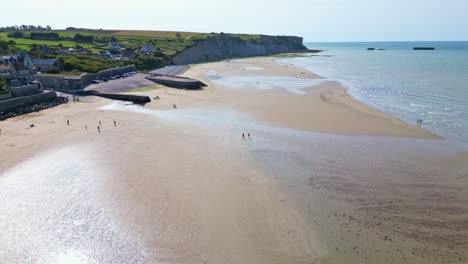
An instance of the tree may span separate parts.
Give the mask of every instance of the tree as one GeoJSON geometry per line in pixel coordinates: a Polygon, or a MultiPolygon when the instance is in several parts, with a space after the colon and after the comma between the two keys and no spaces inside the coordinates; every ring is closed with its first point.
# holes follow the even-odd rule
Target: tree
{"type": "Polygon", "coordinates": [[[3,76],[0,76],[0,91],[3,90],[3,89],[6,85],[6,81],[1,77],[3,76]]]}
{"type": "Polygon", "coordinates": [[[180,32],[177,32],[176,35],[177,38],[181,43],[183,40],[180,32]]]}
{"type": "Polygon", "coordinates": [[[1,40],[0,41],[0,53],[5,53],[9,50],[9,46],[8,42],[1,40]]]}
{"type": "Polygon", "coordinates": [[[8,33],[7,36],[11,38],[24,38],[24,33],[19,31],[15,31],[15,32],[8,33]]]}
{"type": "Polygon", "coordinates": [[[52,29],[48,24],[46,27],[47,30],[52,30],[52,29]]]}
{"type": "Polygon", "coordinates": [[[54,32],[31,32],[30,35],[30,39],[43,40],[57,40],[61,37],[60,36],[58,33],[54,32]]]}
{"type": "Polygon", "coordinates": [[[60,73],[60,72],[58,68],[54,66],[55,67],[53,67],[46,72],[52,74],[56,74],[60,73]]]}
{"type": "Polygon", "coordinates": [[[92,35],[86,36],[88,35],[83,35],[78,33],[74,36],[74,40],[75,42],[86,43],[93,43],[94,41],[94,36],[92,35]]]}
{"type": "Polygon", "coordinates": [[[40,49],[40,45],[39,45],[35,43],[34,42],[31,46],[31,49],[29,49],[33,52],[39,51],[40,49]]]}

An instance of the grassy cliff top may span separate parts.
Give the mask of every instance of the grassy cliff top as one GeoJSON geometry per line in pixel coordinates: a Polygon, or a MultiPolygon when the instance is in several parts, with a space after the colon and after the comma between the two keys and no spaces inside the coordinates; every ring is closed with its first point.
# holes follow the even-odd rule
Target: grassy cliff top
{"type": "Polygon", "coordinates": [[[21,31],[25,36],[21,38],[14,38],[7,35],[12,32],[0,32],[0,39],[6,41],[15,41],[17,49],[30,50],[34,44],[41,45],[47,45],[50,47],[57,47],[61,45],[72,48],[78,45],[84,48],[89,49],[94,52],[107,49],[107,43],[113,40],[117,41],[121,45],[130,48],[138,49],[147,44],[152,44],[158,50],[169,56],[170,56],[192,45],[198,41],[206,38],[223,35],[235,36],[249,42],[256,42],[260,40],[260,35],[236,34],[212,33],[181,32],[171,31],[124,30],[76,29],[71,30],[28,31],[21,31]],[[58,40],[54,40],[32,39],[28,37],[31,33],[56,33],[60,36],[58,40]],[[88,43],[78,42],[74,41],[73,37],[78,34],[85,36],[93,36],[94,40],[88,43]]]}

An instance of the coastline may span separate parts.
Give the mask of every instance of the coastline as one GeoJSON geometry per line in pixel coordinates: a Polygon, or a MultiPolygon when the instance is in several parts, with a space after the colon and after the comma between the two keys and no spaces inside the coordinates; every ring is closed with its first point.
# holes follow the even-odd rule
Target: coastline
{"type": "MultiPolygon", "coordinates": [[[[246,82],[238,89],[224,89],[221,95],[222,98],[235,97],[243,97],[242,103],[234,104],[226,101],[227,105],[238,111],[244,111],[255,116],[257,120],[268,124],[284,126],[291,128],[326,133],[399,137],[411,137],[425,139],[444,139],[430,131],[415,126],[356,100],[349,95],[346,88],[337,82],[328,81],[322,77],[305,69],[287,63],[277,62],[273,57],[256,57],[258,58],[230,60],[199,65],[184,75],[189,77],[202,80],[206,83],[210,81],[205,74],[211,69],[217,69],[220,75],[233,76],[238,75],[249,76],[285,76],[313,81],[320,79],[326,81],[310,87],[304,87],[305,96],[299,96],[273,89],[266,93],[259,89],[249,89],[247,93],[243,93],[248,88],[255,88],[255,82],[246,82]],[[241,69],[249,68],[248,64],[254,64],[263,69],[250,71],[241,69]],[[307,112],[306,117],[300,115],[307,112]],[[288,104],[281,103],[283,101],[288,102],[288,104]]],[[[214,84],[215,89],[222,85],[214,84]]]]}
{"type": "Polygon", "coordinates": [[[337,83],[305,84],[320,77],[296,67],[272,62],[274,57],[235,60],[197,65],[184,74],[210,83],[206,89],[197,91],[178,90],[155,85],[153,90],[127,93],[161,98],[141,107],[94,97],[1,122],[0,147],[9,154],[0,159],[0,197],[5,200],[0,209],[4,214],[0,227],[7,231],[0,234],[1,241],[8,241],[8,251],[0,247],[0,256],[8,262],[30,259],[50,263],[62,255],[83,261],[163,263],[217,263],[226,261],[244,263],[378,263],[438,263],[442,259],[463,264],[468,258],[463,250],[468,240],[466,225],[468,174],[466,151],[428,131],[406,123],[356,101],[337,83]],[[265,76],[265,86],[256,87],[258,76],[265,76]],[[208,71],[216,71],[221,79],[206,76],[208,71]],[[243,132],[252,132],[252,139],[242,140],[243,132]],[[292,85],[295,89],[287,89],[287,82],[305,78],[292,85]],[[223,78],[238,82],[238,86],[228,86],[223,78]],[[99,121],[103,122],[101,133],[96,130],[99,121]],[[46,246],[51,237],[54,242],[50,247],[46,246]],[[36,128],[27,128],[33,122],[36,128]]]}

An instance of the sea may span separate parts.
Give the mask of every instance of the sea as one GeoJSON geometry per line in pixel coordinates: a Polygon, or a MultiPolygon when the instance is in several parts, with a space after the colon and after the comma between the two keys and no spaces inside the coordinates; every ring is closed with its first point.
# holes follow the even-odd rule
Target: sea
{"type": "Polygon", "coordinates": [[[353,98],[407,122],[415,124],[419,118],[423,120],[422,126],[446,138],[468,144],[468,42],[381,42],[323,43],[306,43],[307,48],[324,50],[323,52],[302,57],[279,59],[281,61],[303,67],[328,79],[339,81],[346,87],[353,98]],[[413,47],[434,47],[436,50],[413,50],[413,47]],[[373,47],[376,50],[366,50],[373,47]]]}

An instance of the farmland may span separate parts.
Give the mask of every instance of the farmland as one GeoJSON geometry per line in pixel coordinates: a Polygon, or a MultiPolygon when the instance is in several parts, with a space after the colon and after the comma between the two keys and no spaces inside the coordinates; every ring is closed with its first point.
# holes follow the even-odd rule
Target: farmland
{"type": "MultiPolygon", "coordinates": [[[[0,39],[7,41],[14,41],[18,49],[23,50],[30,50],[33,44],[41,45],[47,45],[52,48],[60,45],[73,48],[78,45],[97,53],[100,50],[105,50],[107,45],[106,41],[115,40],[125,47],[132,48],[137,48],[150,43],[154,45],[156,49],[168,55],[174,54],[178,51],[183,50],[187,46],[193,44],[196,39],[191,37],[204,34],[192,33],[187,33],[181,32],[179,36],[176,32],[154,31],[119,31],[97,30],[78,30],[74,31],[60,30],[55,30],[51,31],[39,31],[42,32],[54,32],[59,34],[62,39],[60,40],[38,40],[26,38],[16,38],[8,37],[8,32],[0,32],[0,39]],[[77,34],[88,36],[93,36],[98,40],[104,40],[103,42],[84,43],[73,41],[73,37],[77,34]]],[[[27,31],[22,32],[27,36],[32,32],[27,31]]]]}

